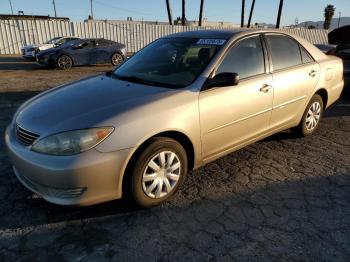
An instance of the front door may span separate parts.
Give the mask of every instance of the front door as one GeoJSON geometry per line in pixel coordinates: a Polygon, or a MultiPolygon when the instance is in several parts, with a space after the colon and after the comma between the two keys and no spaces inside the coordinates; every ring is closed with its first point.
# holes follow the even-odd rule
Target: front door
{"type": "Polygon", "coordinates": [[[202,152],[205,163],[227,153],[234,148],[259,136],[268,131],[273,99],[273,89],[271,85],[272,76],[266,73],[265,67],[264,54],[261,42],[260,36],[258,35],[242,39],[230,49],[214,74],[226,72],[237,72],[241,79],[238,85],[234,86],[220,87],[215,87],[201,92],[199,96],[199,101],[202,147],[202,152]]]}

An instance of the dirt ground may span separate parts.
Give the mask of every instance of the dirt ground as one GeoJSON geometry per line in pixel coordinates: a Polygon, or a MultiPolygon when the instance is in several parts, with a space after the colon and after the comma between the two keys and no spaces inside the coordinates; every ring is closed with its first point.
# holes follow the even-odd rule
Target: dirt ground
{"type": "Polygon", "coordinates": [[[69,82],[80,79],[84,77],[106,72],[114,69],[113,65],[102,65],[86,66],[74,67],[70,70],[63,71],[58,69],[46,68],[40,65],[35,61],[27,60],[19,56],[8,55],[10,56],[0,56],[0,93],[8,92],[31,91],[40,91],[44,90],[69,82]]]}

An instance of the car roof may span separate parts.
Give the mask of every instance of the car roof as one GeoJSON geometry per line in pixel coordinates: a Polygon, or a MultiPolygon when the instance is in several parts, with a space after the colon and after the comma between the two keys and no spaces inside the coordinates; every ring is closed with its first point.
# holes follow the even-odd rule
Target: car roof
{"type": "Polygon", "coordinates": [[[277,29],[262,29],[240,28],[236,28],[232,29],[220,29],[200,30],[183,32],[167,35],[162,38],[178,38],[182,37],[186,38],[197,38],[220,39],[224,39],[228,40],[233,39],[237,37],[237,39],[241,37],[259,33],[275,33],[287,35],[292,37],[300,43],[303,47],[307,49],[308,52],[312,54],[313,58],[317,61],[324,59],[327,57],[324,53],[315,46],[306,40],[292,33],[286,31],[282,31],[277,29]]]}
{"type": "Polygon", "coordinates": [[[241,32],[248,31],[252,31],[252,30],[241,28],[237,29],[217,29],[203,30],[189,31],[172,34],[164,37],[164,38],[181,37],[206,38],[211,38],[228,39],[232,37],[234,35],[241,32]]]}

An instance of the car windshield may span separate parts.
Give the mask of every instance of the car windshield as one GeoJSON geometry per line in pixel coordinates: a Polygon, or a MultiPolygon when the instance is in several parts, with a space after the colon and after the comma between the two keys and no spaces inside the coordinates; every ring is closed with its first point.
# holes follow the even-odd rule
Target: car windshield
{"type": "Polygon", "coordinates": [[[113,75],[117,78],[128,81],[142,83],[142,84],[177,88],[184,87],[192,83],[206,67],[213,57],[225,42],[223,39],[209,39],[187,38],[162,38],[152,43],[133,56],[114,71],[113,75]]]}
{"type": "Polygon", "coordinates": [[[61,40],[61,37],[55,37],[55,38],[48,40],[50,41],[45,42],[45,44],[52,44],[56,43],[60,38],[61,40]]]}

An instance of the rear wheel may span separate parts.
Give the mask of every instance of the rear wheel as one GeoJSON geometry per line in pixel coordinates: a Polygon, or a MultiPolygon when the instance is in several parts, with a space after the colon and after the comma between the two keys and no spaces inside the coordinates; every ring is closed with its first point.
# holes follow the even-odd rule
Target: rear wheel
{"type": "Polygon", "coordinates": [[[123,56],[119,53],[114,53],[111,58],[111,62],[113,66],[116,66],[122,63],[123,61],[123,56]]]}
{"type": "Polygon", "coordinates": [[[66,55],[60,55],[62,56],[58,57],[56,64],[59,69],[66,70],[72,68],[73,64],[73,62],[72,58],[66,55]]]}
{"type": "Polygon", "coordinates": [[[186,176],[187,170],[187,157],[184,148],[176,141],[169,138],[159,137],[153,139],[149,145],[139,156],[134,166],[132,174],[132,195],[137,204],[146,208],[158,205],[166,201],[176,192],[186,176]]]}
{"type": "Polygon", "coordinates": [[[300,136],[307,136],[313,134],[317,129],[319,125],[321,118],[322,118],[324,109],[323,108],[323,102],[322,98],[318,95],[317,94],[312,97],[312,98],[307,106],[300,123],[298,126],[292,129],[293,132],[300,136]]]}

